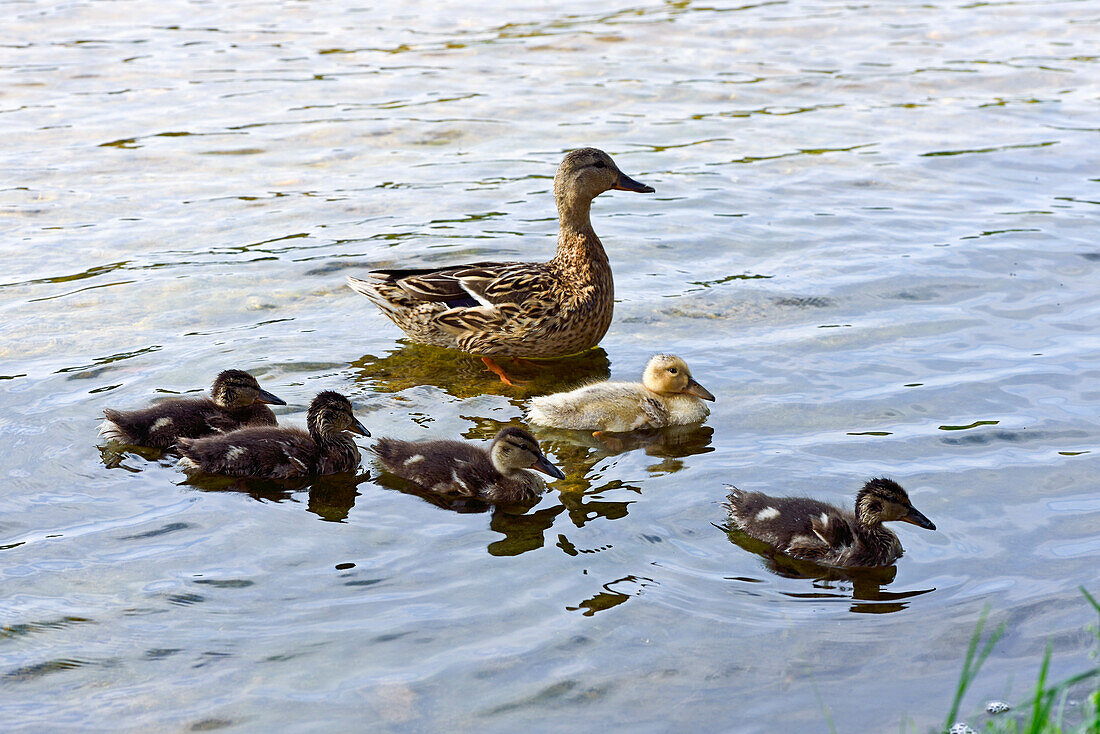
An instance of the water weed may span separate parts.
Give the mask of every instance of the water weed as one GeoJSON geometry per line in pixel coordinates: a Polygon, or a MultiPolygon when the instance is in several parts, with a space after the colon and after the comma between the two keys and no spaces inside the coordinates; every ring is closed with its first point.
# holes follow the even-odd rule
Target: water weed
{"type": "MultiPolygon", "coordinates": [[[[1027,700],[1016,707],[1014,715],[986,721],[984,731],[993,734],[1100,734],[1100,664],[1055,684],[1047,684],[1052,649],[1048,643],[1034,688],[1027,700]],[[1069,699],[1070,693],[1080,691],[1079,687],[1089,681],[1091,688],[1084,705],[1078,709],[1069,699]],[[1066,722],[1067,713],[1074,722],[1066,722]]],[[[957,731],[970,728],[956,719],[963,697],[1005,630],[1004,622],[997,626],[981,645],[982,636],[989,612],[987,607],[982,612],[970,641],[960,674],[955,696],[943,727],[943,731],[957,731]]],[[[1100,603],[1082,587],[1081,591],[1100,619],[1100,603]]],[[[1100,621],[1095,625],[1090,627],[1097,639],[1097,650],[1092,654],[1095,659],[1100,652],[1100,621]]]]}

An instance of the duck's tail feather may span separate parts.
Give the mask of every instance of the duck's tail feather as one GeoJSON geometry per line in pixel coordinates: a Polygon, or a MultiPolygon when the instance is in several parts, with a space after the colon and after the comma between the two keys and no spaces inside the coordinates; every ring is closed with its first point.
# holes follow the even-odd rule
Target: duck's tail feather
{"type": "Polygon", "coordinates": [[[131,443],[132,439],[128,432],[112,419],[111,414],[115,411],[110,411],[106,413],[106,418],[99,426],[98,436],[105,442],[131,443]]]}
{"type": "Polygon", "coordinates": [[[367,273],[375,280],[369,281],[351,276],[347,276],[346,280],[348,287],[367,298],[387,315],[392,320],[399,316],[408,308],[408,304],[396,303],[377,287],[389,282],[390,278],[383,274],[367,273]]]}

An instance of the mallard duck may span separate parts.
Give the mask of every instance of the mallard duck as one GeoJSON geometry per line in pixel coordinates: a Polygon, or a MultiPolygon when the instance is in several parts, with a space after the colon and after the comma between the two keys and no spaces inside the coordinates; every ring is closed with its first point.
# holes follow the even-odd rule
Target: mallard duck
{"type": "Polygon", "coordinates": [[[613,280],[608,258],[590,222],[590,204],[597,195],[612,189],[646,193],[655,191],[622,173],[607,153],[593,148],[582,148],[566,154],[553,181],[559,217],[558,253],[548,262],[483,262],[440,268],[377,270],[368,273],[369,280],[348,277],[348,286],[367,297],[414,341],[481,355],[487,366],[508,381],[491,357],[556,358],[578,353],[597,345],[611,324],[613,307],[613,280]]]}
{"type": "Polygon", "coordinates": [[[286,405],[284,401],[271,393],[261,389],[256,379],[249,373],[241,370],[232,369],[221,372],[214,381],[210,398],[179,398],[166,400],[146,408],[132,411],[104,410],[105,419],[100,428],[100,436],[109,441],[165,449],[172,447],[179,438],[195,438],[224,432],[247,426],[277,425],[276,417],[267,404],[286,405]]]}
{"type": "Polygon", "coordinates": [[[931,530],[937,529],[930,520],[913,507],[905,490],[898,483],[886,478],[873,478],[857,494],[854,513],[812,499],[795,497],[772,497],[756,492],[745,492],[732,487],[727,506],[732,522],[748,535],[774,546],[777,550],[794,558],[808,560],[824,565],[843,567],[874,567],[890,565],[902,555],[903,549],[896,535],[881,524],[887,521],[903,521],[931,530]]]}
{"type": "Polygon", "coordinates": [[[703,422],[710,411],[703,401],[714,401],[715,397],[695,380],[683,359],[673,355],[657,354],[648,361],[641,383],[617,382],[600,382],[584,386],[571,391],[538,397],[531,400],[527,415],[531,423],[558,428],[591,430],[606,432],[623,432],[703,422]]]}
{"type": "Polygon", "coordinates": [[[521,502],[535,499],[545,488],[545,482],[527,469],[534,469],[557,479],[564,479],[565,475],[546,458],[534,437],[524,430],[514,427],[505,427],[497,433],[488,450],[461,441],[441,440],[414,442],[382,437],[373,447],[383,466],[391,473],[434,492],[472,497],[491,502],[521,502]]]}
{"type": "Polygon", "coordinates": [[[180,466],[184,471],[244,477],[279,479],[334,474],[355,471],[361,459],[357,446],[344,430],[370,437],[370,432],[354,417],[350,400],[337,392],[323,391],[314,398],[307,412],[308,433],[296,428],[263,427],[245,428],[220,435],[197,439],[180,439],[179,448],[181,455],[180,466]]]}

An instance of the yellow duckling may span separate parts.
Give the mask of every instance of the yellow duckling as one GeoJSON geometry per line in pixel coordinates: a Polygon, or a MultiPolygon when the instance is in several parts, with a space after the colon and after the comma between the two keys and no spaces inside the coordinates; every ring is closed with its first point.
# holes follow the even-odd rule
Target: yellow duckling
{"type": "Polygon", "coordinates": [[[674,355],[658,354],[651,358],[644,372],[641,383],[615,382],[601,382],[578,388],[572,391],[533,398],[528,409],[528,419],[531,423],[558,428],[614,432],[624,432],[703,422],[709,414],[709,409],[702,401],[714,401],[715,397],[694,379],[684,360],[674,355]]]}

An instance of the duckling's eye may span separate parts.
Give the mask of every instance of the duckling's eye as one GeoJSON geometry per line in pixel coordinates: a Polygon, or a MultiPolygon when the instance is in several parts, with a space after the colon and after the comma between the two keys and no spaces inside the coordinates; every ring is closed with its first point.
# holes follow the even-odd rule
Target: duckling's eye
{"type": "Polygon", "coordinates": [[[606,162],[602,160],[598,160],[597,162],[593,164],[594,167],[599,168],[606,168],[607,166],[606,162]]]}
{"type": "Polygon", "coordinates": [[[668,368],[668,372],[673,375],[678,374],[678,369],[674,367],[668,368]]]}

